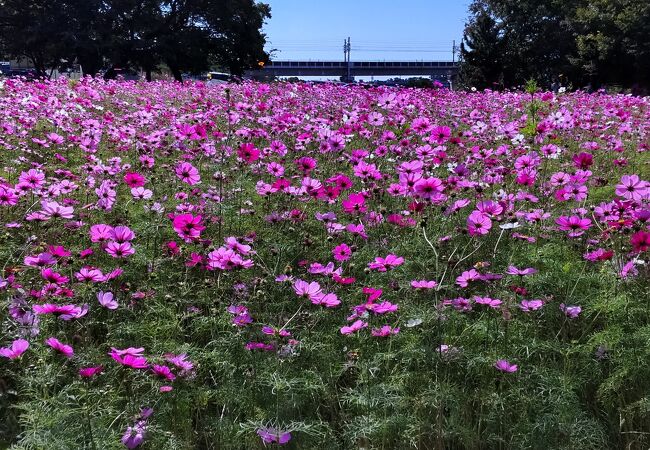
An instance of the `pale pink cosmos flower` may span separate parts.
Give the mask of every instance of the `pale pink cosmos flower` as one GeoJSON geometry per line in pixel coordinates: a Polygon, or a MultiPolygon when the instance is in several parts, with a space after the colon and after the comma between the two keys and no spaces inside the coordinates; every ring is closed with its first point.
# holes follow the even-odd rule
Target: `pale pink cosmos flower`
{"type": "Polygon", "coordinates": [[[97,293],[97,299],[101,306],[105,308],[110,310],[114,310],[118,308],[118,304],[114,297],[113,292],[105,292],[101,291],[97,293]]]}
{"type": "Polygon", "coordinates": [[[311,298],[317,296],[321,293],[321,285],[317,282],[307,282],[303,280],[298,279],[294,283],[293,287],[295,292],[298,296],[303,297],[311,298]]]}
{"type": "Polygon", "coordinates": [[[578,317],[582,310],[583,309],[579,306],[573,305],[565,305],[563,302],[559,307],[561,311],[563,311],[566,316],[571,319],[574,319],[578,317]]]}
{"type": "Polygon", "coordinates": [[[543,307],[544,304],[543,300],[537,299],[534,299],[530,300],[522,300],[520,304],[518,305],[523,312],[527,312],[534,311],[538,310],[543,307]]]}
{"type": "Polygon", "coordinates": [[[324,306],[328,308],[333,308],[339,306],[341,302],[338,298],[335,293],[329,293],[325,294],[319,293],[321,294],[316,294],[309,297],[311,302],[316,305],[320,305],[324,306]]]}
{"type": "Polygon", "coordinates": [[[627,200],[639,201],[650,196],[650,187],[649,183],[643,180],[637,175],[622,175],[620,184],[616,185],[616,195],[627,200]]]}
{"type": "Polygon", "coordinates": [[[505,274],[512,275],[525,276],[534,274],[538,272],[537,269],[533,268],[518,269],[518,268],[512,265],[510,265],[507,270],[505,274]]]}
{"type": "Polygon", "coordinates": [[[70,219],[74,217],[73,216],[74,208],[71,206],[66,207],[61,205],[55,201],[43,201],[42,204],[42,209],[40,212],[45,219],[56,218],[70,219]]]}

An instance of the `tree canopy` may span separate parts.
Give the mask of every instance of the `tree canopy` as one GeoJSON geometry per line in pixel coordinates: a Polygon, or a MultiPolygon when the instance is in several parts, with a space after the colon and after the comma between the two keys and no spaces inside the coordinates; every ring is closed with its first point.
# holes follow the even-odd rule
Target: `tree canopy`
{"type": "Polygon", "coordinates": [[[461,51],[463,62],[462,73],[466,83],[479,87],[491,87],[496,84],[507,87],[519,85],[532,77],[548,84],[561,78],[579,86],[590,85],[595,88],[604,84],[616,84],[627,87],[639,84],[648,87],[650,83],[650,2],[641,0],[474,0],[470,6],[470,16],[466,26],[461,51]]]}
{"type": "Polygon", "coordinates": [[[181,79],[182,72],[199,72],[216,65],[237,75],[269,57],[264,51],[265,37],[261,30],[265,20],[270,17],[270,6],[251,0],[2,0],[0,11],[0,45],[5,57],[26,58],[32,61],[37,71],[43,76],[50,69],[77,61],[86,74],[94,74],[104,67],[139,67],[146,71],[149,78],[152,71],[161,64],[166,64],[177,80],[181,79]]]}

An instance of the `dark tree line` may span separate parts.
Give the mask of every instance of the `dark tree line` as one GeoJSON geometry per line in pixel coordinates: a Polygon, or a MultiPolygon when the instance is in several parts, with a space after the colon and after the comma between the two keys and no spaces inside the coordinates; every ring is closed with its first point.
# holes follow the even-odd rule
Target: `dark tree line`
{"type": "Polygon", "coordinates": [[[465,84],[479,88],[510,87],[520,85],[533,78],[550,85],[553,81],[572,84],[577,87],[590,86],[594,88],[614,84],[624,87],[650,87],[650,0],[474,0],[470,6],[470,14],[461,46],[462,67],[461,74],[465,84]]]}
{"type": "Polygon", "coordinates": [[[200,72],[214,65],[228,69],[233,75],[240,75],[247,69],[268,58],[264,51],[265,37],[261,30],[264,21],[270,17],[270,6],[252,0],[0,0],[0,56],[30,59],[39,75],[45,76],[54,68],[67,64],[79,63],[86,74],[96,74],[100,69],[113,66],[143,68],[149,80],[153,71],[162,64],[167,66],[176,79],[180,81],[182,72],[200,72]]]}

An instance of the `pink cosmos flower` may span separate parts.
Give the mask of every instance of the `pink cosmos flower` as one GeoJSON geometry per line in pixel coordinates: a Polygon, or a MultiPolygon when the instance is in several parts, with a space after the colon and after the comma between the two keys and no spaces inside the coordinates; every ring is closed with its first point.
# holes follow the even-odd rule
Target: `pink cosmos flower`
{"type": "Polygon", "coordinates": [[[131,188],[136,188],[144,186],[145,182],[146,182],[145,177],[138,173],[134,172],[127,172],[124,177],[124,182],[131,188]]]}
{"type": "Polygon", "coordinates": [[[105,281],[105,277],[103,273],[99,269],[91,267],[82,267],[79,271],[75,273],[75,278],[80,282],[91,282],[96,283],[105,281]]]}
{"type": "Polygon", "coordinates": [[[512,364],[506,360],[502,359],[499,359],[494,365],[494,367],[498,370],[502,372],[509,373],[513,373],[517,371],[518,369],[517,365],[513,364],[512,364]]]}
{"type": "Polygon", "coordinates": [[[347,244],[343,243],[334,248],[332,251],[335,260],[340,261],[347,261],[350,257],[352,253],[352,250],[347,244]]]}
{"type": "Polygon", "coordinates": [[[113,227],[105,224],[97,224],[90,227],[90,235],[91,241],[95,243],[100,242],[105,242],[113,238],[113,227]]]}
{"type": "Polygon", "coordinates": [[[281,431],[274,428],[259,428],[256,432],[261,439],[264,444],[271,444],[284,445],[288,443],[291,439],[291,433],[287,431],[281,431]]]}
{"type": "Polygon", "coordinates": [[[50,268],[46,268],[41,271],[42,278],[51,283],[59,284],[59,285],[67,283],[69,280],[69,278],[64,276],[50,268]]]}
{"type": "Polygon", "coordinates": [[[147,359],[140,354],[145,349],[134,349],[130,348],[122,351],[113,348],[109,354],[113,360],[124,366],[129,367],[135,369],[146,369],[148,365],[147,359]],[[135,351],[132,353],[128,351],[135,351]]]}
{"type": "Polygon", "coordinates": [[[499,307],[502,303],[503,302],[499,299],[494,299],[489,297],[475,296],[473,299],[475,303],[484,305],[489,306],[489,307],[494,309],[499,308],[499,307]]]}
{"type": "Polygon", "coordinates": [[[0,206],[12,206],[17,204],[19,199],[18,195],[17,195],[15,190],[4,186],[0,186],[0,206]]]}
{"type": "Polygon", "coordinates": [[[340,330],[341,334],[346,335],[348,335],[356,332],[368,326],[368,323],[361,320],[357,320],[349,326],[343,326],[340,330]]]}
{"type": "Polygon", "coordinates": [[[321,285],[317,282],[312,282],[310,283],[299,279],[294,282],[293,288],[297,296],[310,298],[317,296],[321,294],[321,285]]]}
{"type": "Polygon", "coordinates": [[[583,258],[587,260],[592,262],[601,261],[605,261],[611,259],[615,253],[611,250],[606,250],[602,248],[595,249],[596,250],[589,252],[583,254],[583,258]]]}
{"type": "Polygon", "coordinates": [[[632,248],[635,253],[639,253],[647,251],[650,247],[650,232],[640,230],[634,233],[630,239],[630,241],[632,248]]]}
{"type": "Polygon", "coordinates": [[[409,284],[415,289],[432,289],[436,288],[438,285],[437,281],[431,280],[414,280],[409,284]]]}
{"type": "Polygon", "coordinates": [[[312,304],[324,306],[328,308],[333,308],[338,306],[342,303],[334,293],[329,293],[325,294],[319,293],[309,297],[312,304]]]}
{"type": "Polygon", "coordinates": [[[415,183],[413,187],[415,194],[424,199],[430,199],[434,198],[444,190],[443,182],[440,178],[422,178],[415,183]]]}
{"type": "Polygon", "coordinates": [[[566,316],[571,319],[574,319],[578,317],[582,310],[580,306],[570,305],[566,305],[563,303],[559,306],[561,311],[563,311],[566,316]]]}
{"type": "Polygon", "coordinates": [[[538,310],[542,307],[544,303],[543,301],[538,299],[533,299],[535,300],[522,300],[520,304],[519,305],[520,309],[524,312],[534,311],[538,310]]]}
{"type": "Polygon", "coordinates": [[[123,243],[132,241],[135,237],[134,233],[129,227],[125,226],[118,226],[113,228],[111,232],[111,239],[118,243],[123,243]]]}
{"type": "Polygon", "coordinates": [[[129,242],[118,243],[116,242],[109,242],[106,247],[105,251],[110,255],[115,258],[125,258],[135,253],[135,250],[129,242]]]}
{"type": "Polygon", "coordinates": [[[35,169],[31,169],[26,172],[21,172],[19,179],[19,183],[24,183],[32,189],[40,188],[45,182],[46,176],[42,171],[35,169]]]}
{"type": "Polygon", "coordinates": [[[348,195],[347,199],[342,201],[342,207],[345,212],[350,214],[366,212],[368,207],[365,205],[366,199],[362,194],[353,193],[348,195]]]}
{"type": "Polygon", "coordinates": [[[488,233],[492,226],[492,222],[489,217],[485,215],[479,211],[474,211],[468,216],[467,223],[468,231],[471,236],[484,235],[488,233]]]}
{"type": "Polygon", "coordinates": [[[397,311],[399,308],[399,306],[388,301],[378,303],[370,304],[366,304],[366,309],[376,314],[380,315],[388,313],[397,311]]]}
{"type": "Polygon", "coordinates": [[[525,276],[534,274],[538,272],[537,269],[533,268],[518,269],[518,268],[512,265],[510,265],[507,270],[505,274],[512,275],[525,276]]]}
{"type": "Polygon", "coordinates": [[[578,216],[561,216],[556,219],[556,224],[559,225],[559,229],[563,231],[569,231],[568,237],[577,237],[583,235],[584,231],[588,230],[591,226],[592,221],[587,218],[581,218],[578,216]]]}
{"type": "Polygon", "coordinates": [[[374,261],[368,264],[368,267],[372,270],[376,270],[380,272],[385,272],[390,269],[400,266],[404,263],[404,257],[399,257],[393,254],[389,254],[384,258],[380,257],[376,257],[374,261]]]}
{"type": "Polygon", "coordinates": [[[174,217],[173,222],[173,227],[180,238],[187,240],[199,240],[201,232],[206,228],[201,223],[203,217],[199,215],[195,216],[191,214],[182,214],[174,217]]]}
{"type": "Polygon", "coordinates": [[[464,271],[461,275],[456,278],[456,284],[464,288],[469,286],[469,282],[480,280],[483,278],[480,273],[474,269],[470,269],[469,271],[464,271]]]}
{"type": "MultiPolygon", "coordinates": [[[[183,353],[177,355],[170,353],[164,355],[166,361],[169,362],[182,371],[181,374],[182,375],[189,373],[194,368],[194,364],[191,361],[187,360],[187,354],[183,353]]],[[[283,329],[279,332],[282,333],[283,329]]]]}
{"type": "Polygon", "coordinates": [[[69,219],[73,218],[73,214],[74,208],[71,206],[63,206],[55,201],[42,201],[42,207],[41,214],[46,220],[52,218],[58,218],[69,219]]]}
{"type": "Polygon", "coordinates": [[[273,344],[269,344],[262,342],[249,342],[244,346],[246,350],[250,351],[257,350],[267,351],[268,352],[275,351],[275,347],[273,344]]]}
{"type": "Polygon", "coordinates": [[[186,162],[182,162],[176,167],[175,172],[178,178],[185,183],[191,186],[200,183],[200,178],[199,171],[191,164],[186,162]]]}
{"type": "Polygon", "coordinates": [[[65,321],[81,318],[87,314],[89,309],[87,303],[81,307],[69,304],[65,305],[59,305],[46,303],[41,305],[37,304],[32,306],[33,312],[40,315],[45,314],[52,314],[65,321]]]}
{"type": "Polygon", "coordinates": [[[18,339],[13,341],[11,347],[6,347],[0,348],[0,356],[11,359],[18,359],[29,347],[29,342],[23,339],[18,339]]]}
{"type": "Polygon", "coordinates": [[[244,260],[240,255],[231,249],[221,247],[216,250],[208,254],[208,259],[207,268],[210,270],[220,269],[221,270],[232,270],[242,268],[248,268],[253,267],[254,264],[252,260],[248,259],[244,260]]]}
{"type": "Polygon", "coordinates": [[[174,375],[169,367],[164,365],[153,365],[151,369],[154,374],[155,375],[169,381],[173,381],[176,377],[176,375],[174,375]]]}
{"type": "Polygon", "coordinates": [[[114,310],[118,308],[118,304],[114,297],[112,292],[105,292],[101,291],[97,293],[97,298],[100,305],[109,310],[114,310]]]}
{"type": "Polygon", "coordinates": [[[54,337],[50,337],[44,342],[54,350],[67,358],[71,358],[74,354],[73,348],[70,345],[64,344],[54,337]]]}
{"type": "Polygon", "coordinates": [[[650,195],[650,185],[645,181],[640,179],[638,175],[622,175],[620,184],[616,185],[616,195],[627,200],[640,201],[650,195]]]}
{"type": "Polygon", "coordinates": [[[386,337],[397,334],[399,333],[400,329],[399,327],[394,328],[388,325],[385,325],[378,329],[376,328],[371,330],[371,335],[377,337],[386,337]]]}
{"type": "Polygon", "coordinates": [[[101,373],[102,372],[104,368],[102,365],[97,365],[99,366],[95,366],[80,368],[79,371],[79,376],[82,378],[91,378],[96,375],[101,373]]]}
{"type": "Polygon", "coordinates": [[[150,190],[143,187],[135,187],[130,190],[131,194],[134,198],[135,199],[141,200],[145,200],[149,199],[153,196],[153,192],[150,190]]]}
{"type": "Polygon", "coordinates": [[[250,164],[258,160],[260,155],[260,151],[251,143],[244,143],[240,145],[240,146],[237,152],[238,156],[245,162],[250,164]]]}

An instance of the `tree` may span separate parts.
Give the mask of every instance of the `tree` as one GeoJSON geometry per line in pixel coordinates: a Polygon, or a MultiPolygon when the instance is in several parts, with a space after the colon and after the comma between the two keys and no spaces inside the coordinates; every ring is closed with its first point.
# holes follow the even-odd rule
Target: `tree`
{"type": "Polygon", "coordinates": [[[650,86],[650,3],[646,0],[474,0],[470,6],[470,19],[465,31],[463,56],[465,60],[463,70],[468,78],[480,84],[486,75],[494,76],[495,50],[500,53],[504,87],[521,85],[528,79],[534,78],[547,85],[561,76],[576,85],[590,84],[595,87],[603,83],[615,83],[629,87],[636,83],[650,86]]]}
{"type": "Polygon", "coordinates": [[[612,83],[631,86],[637,83],[650,86],[650,3],[645,0],[592,0],[579,5],[572,18],[577,33],[576,40],[576,52],[571,61],[585,73],[584,80],[596,87],[604,83],[612,83]]]}
{"type": "Polygon", "coordinates": [[[0,38],[6,56],[18,59],[26,58],[31,61],[39,76],[46,76],[48,69],[58,67],[62,60],[66,61],[72,57],[70,49],[66,44],[68,35],[66,30],[70,28],[69,6],[65,0],[4,0],[0,13],[0,38]]]}
{"type": "Polygon", "coordinates": [[[161,62],[167,65],[177,80],[182,80],[182,71],[198,72],[215,65],[230,69],[233,74],[240,75],[248,68],[256,66],[259,60],[267,61],[268,56],[264,51],[265,37],[261,30],[265,20],[270,17],[270,9],[268,5],[250,0],[2,0],[0,11],[0,45],[7,56],[30,59],[41,76],[45,76],[48,69],[59,67],[62,62],[79,61],[85,73],[94,75],[104,66],[136,66],[144,69],[149,80],[153,71],[161,62]]]}
{"type": "Polygon", "coordinates": [[[472,6],[472,16],[465,28],[464,37],[461,43],[460,52],[462,62],[460,76],[462,81],[465,85],[480,88],[492,87],[502,78],[504,62],[503,53],[503,37],[500,32],[500,28],[496,21],[488,12],[483,2],[475,2],[472,6]]]}

